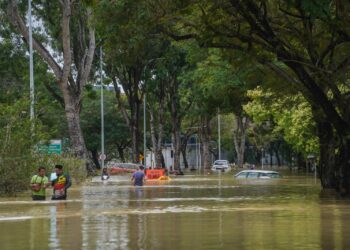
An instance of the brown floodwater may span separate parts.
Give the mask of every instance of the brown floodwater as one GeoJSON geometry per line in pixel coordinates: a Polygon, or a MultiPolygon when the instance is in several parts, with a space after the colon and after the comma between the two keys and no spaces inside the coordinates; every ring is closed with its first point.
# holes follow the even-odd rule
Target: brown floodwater
{"type": "Polygon", "coordinates": [[[100,182],[97,178],[90,183],[69,189],[68,201],[57,201],[33,202],[30,197],[0,198],[0,250],[21,249],[153,249],[308,249],[350,249],[350,200],[343,200],[321,194],[320,184],[315,182],[313,177],[290,175],[286,173],[283,179],[269,180],[235,180],[231,174],[220,175],[187,175],[174,178],[170,181],[149,181],[146,186],[139,188],[131,186],[128,178],[114,177],[108,182],[100,182]]]}

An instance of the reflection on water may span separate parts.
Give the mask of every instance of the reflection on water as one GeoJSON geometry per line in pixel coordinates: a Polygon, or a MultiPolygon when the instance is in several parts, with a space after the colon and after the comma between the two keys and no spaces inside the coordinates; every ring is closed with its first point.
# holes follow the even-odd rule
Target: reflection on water
{"type": "Polygon", "coordinates": [[[47,201],[40,203],[31,201],[29,196],[21,199],[0,199],[0,235],[1,249],[179,249],[350,249],[350,240],[347,236],[350,232],[350,227],[347,222],[350,218],[350,201],[336,199],[331,196],[320,195],[320,188],[311,177],[288,176],[280,180],[234,180],[231,175],[215,175],[211,176],[187,176],[175,178],[169,182],[148,182],[145,187],[131,187],[128,181],[116,179],[106,183],[96,182],[70,189],[68,201],[47,201]]]}

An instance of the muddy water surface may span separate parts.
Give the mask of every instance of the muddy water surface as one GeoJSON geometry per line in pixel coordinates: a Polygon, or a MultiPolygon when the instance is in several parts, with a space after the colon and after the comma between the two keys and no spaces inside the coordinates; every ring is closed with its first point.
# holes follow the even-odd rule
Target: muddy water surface
{"type": "Polygon", "coordinates": [[[0,199],[0,250],[15,249],[143,249],[296,249],[350,249],[350,201],[320,195],[320,185],[311,177],[287,175],[281,180],[261,180],[237,181],[230,174],[221,176],[215,175],[188,175],[163,182],[150,181],[143,188],[136,188],[130,185],[128,179],[114,178],[107,182],[94,181],[81,187],[70,188],[67,201],[55,202],[48,200],[44,202],[32,202],[29,197],[0,199]]]}

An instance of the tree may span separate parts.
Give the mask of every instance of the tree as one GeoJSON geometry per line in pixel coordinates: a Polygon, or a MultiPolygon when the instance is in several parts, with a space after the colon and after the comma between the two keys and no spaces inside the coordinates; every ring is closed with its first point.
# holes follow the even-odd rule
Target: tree
{"type": "Polygon", "coordinates": [[[248,77],[251,72],[250,70],[244,70],[230,61],[230,55],[225,54],[216,49],[198,49],[195,53],[203,53],[195,59],[197,61],[195,69],[188,74],[188,77],[194,81],[197,87],[195,92],[197,109],[196,112],[201,118],[201,129],[204,160],[205,167],[209,168],[211,164],[209,155],[210,149],[209,145],[211,141],[211,120],[217,116],[219,109],[221,114],[235,113],[235,117],[234,136],[234,140],[239,166],[243,166],[243,161],[245,146],[245,140],[246,136],[245,131],[248,119],[245,116],[242,107],[246,100],[245,93],[247,86],[248,77]]]}
{"type": "MultiPolygon", "coordinates": [[[[43,22],[45,29],[45,37],[49,37],[54,41],[50,44],[50,39],[43,39],[44,36],[36,35],[33,38],[33,47],[41,58],[49,65],[55,76],[56,83],[60,89],[61,95],[54,92],[54,88],[50,88],[53,95],[64,106],[71,141],[75,155],[80,158],[86,160],[87,164],[87,170],[92,171],[93,167],[90,161],[86,147],[80,124],[80,112],[83,98],[82,94],[83,88],[86,84],[91,70],[95,47],[95,32],[93,24],[93,19],[92,8],[81,1],[74,3],[68,0],[57,2],[48,1],[40,4],[40,7],[34,8],[37,19],[43,22]],[[58,56],[53,55],[50,51],[55,51],[58,56]],[[62,60],[62,65],[59,61],[62,60]]],[[[10,0],[8,3],[8,17],[15,29],[23,36],[26,43],[29,43],[29,32],[20,14],[16,0],[10,0]]]]}
{"type": "Polygon", "coordinates": [[[179,4],[166,1],[162,3],[167,12],[163,14],[162,25],[164,32],[176,39],[183,39],[194,38],[203,46],[231,49],[244,52],[255,58],[256,62],[264,65],[265,70],[271,70],[284,79],[284,84],[298,89],[311,106],[313,119],[316,123],[320,147],[320,156],[319,173],[323,188],[333,188],[343,194],[350,194],[350,142],[349,138],[350,130],[350,124],[347,74],[350,62],[348,52],[350,41],[348,12],[350,4],[344,1],[323,1],[319,2],[303,0],[286,1],[230,0],[232,1],[212,1],[188,2],[179,4]],[[177,18],[178,22],[174,23],[174,13],[181,14],[181,18],[177,18]]]}
{"type": "MultiPolygon", "coordinates": [[[[125,163],[125,155],[124,150],[130,146],[130,140],[128,134],[128,130],[124,122],[120,112],[115,104],[114,93],[108,91],[104,91],[104,119],[105,149],[107,160],[114,158],[118,158],[125,163]]],[[[88,150],[92,152],[92,158],[96,166],[100,167],[99,161],[99,157],[101,146],[101,111],[100,107],[101,103],[99,91],[92,89],[90,85],[85,92],[86,97],[84,99],[84,108],[81,114],[81,122],[82,128],[86,137],[86,143],[88,150]]]]}
{"type": "MultiPolygon", "coordinates": [[[[311,114],[311,108],[309,105],[301,95],[293,95],[285,96],[280,93],[278,95],[270,90],[266,89],[263,91],[261,87],[248,91],[248,95],[252,100],[244,106],[244,108],[251,118],[256,126],[260,124],[264,127],[260,128],[265,130],[262,141],[271,142],[277,141],[282,136],[287,143],[295,150],[293,151],[300,153],[306,159],[307,155],[319,152],[319,146],[316,133],[316,127],[311,114]]],[[[266,147],[261,142],[257,147],[266,147]]]]}
{"type": "Polygon", "coordinates": [[[121,2],[101,2],[98,6],[97,10],[99,32],[102,34],[104,46],[107,76],[112,80],[115,87],[117,102],[126,123],[129,129],[132,140],[132,153],[134,162],[139,162],[139,158],[141,137],[140,126],[141,106],[146,87],[145,82],[149,81],[152,76],[150,73],[157,58],[159,58],[163,47],[166,43],[154,30],[154,26],[149,20],[150,13],[145,9],[145,3],[142,1],[123,1],[121,2]],[[127,106],[123,100],[123,97],[127,97],[127,106]]]}

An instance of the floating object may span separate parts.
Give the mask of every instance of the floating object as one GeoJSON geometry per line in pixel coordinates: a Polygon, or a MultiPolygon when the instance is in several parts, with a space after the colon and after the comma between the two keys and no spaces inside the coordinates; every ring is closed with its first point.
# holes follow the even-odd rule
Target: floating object
{"type": "Polygon", "coordinates": [[[167,180],[165,181],[170,180],[172,179],[168,176],[161,176],[157,179],[160,180],[167,180]]]}

